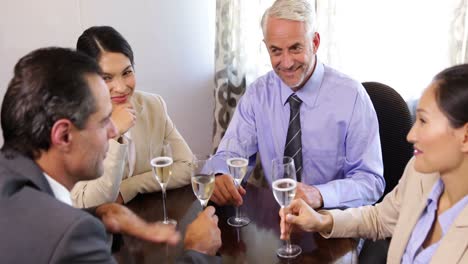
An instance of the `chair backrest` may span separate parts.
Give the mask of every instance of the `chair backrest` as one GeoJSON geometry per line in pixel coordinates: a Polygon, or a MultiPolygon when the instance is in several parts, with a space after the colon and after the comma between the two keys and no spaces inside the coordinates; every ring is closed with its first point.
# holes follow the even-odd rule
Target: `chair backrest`
{"type": "Polygon", "coordinates": [[[413,155],[413,148],[411,144],[407,142],[406,137],[412,125],[411,115],[407,105],[403,98],[392,88],[384,84],[376,82],[364,82],[363,85],[370,97],[376,112],[379,124],[379,128],[382,151],[384,168],[384,177],[386,181],[385,195],[392,190],[397,185],[407,163],[413,155]]]}

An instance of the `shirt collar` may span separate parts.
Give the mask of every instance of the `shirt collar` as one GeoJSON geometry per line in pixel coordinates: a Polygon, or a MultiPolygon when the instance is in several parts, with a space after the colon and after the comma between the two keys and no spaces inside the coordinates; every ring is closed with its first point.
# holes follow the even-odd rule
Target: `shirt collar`
{"type": "MultiPolygon", "coordinates": [[[[324,75],[324,65],[316,58],[316,65],[314,70],[311,76],[304,86],[296,92],[296,95],[302,100],[303,104],[307,107],[312,107],[315,105],[324,75]]],[[[281,82],[281,99],[284,106],[288,101],[289,96],[294,93],[291,88],[287,86],[284,82],[281,82]]]]}
{"type": "Polygon", "coordinates": [[[72,206],[72,200],[71,202],[70,192],[62,185],[44,172],[43,173],[44,175],[49,184],[56,199],[62,202],[71,206],[72,206]]]}
{"type": "Polygon", "coordinates": [[[434,202],[437,204],[440,196],[442,193],[444,189],[444,185],[442,180],[439,178],[434,186],[431,191],[427,199],[428,200],[427,203],[428,205],[434,202]]]}

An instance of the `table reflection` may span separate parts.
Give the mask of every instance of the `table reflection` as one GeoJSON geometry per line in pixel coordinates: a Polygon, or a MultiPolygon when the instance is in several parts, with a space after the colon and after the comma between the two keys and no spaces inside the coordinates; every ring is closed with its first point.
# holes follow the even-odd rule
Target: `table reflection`
{"type": "MultiPolygon", "coordinates": [[[[219,251],[223,263],[357,263],[358,252],[357,254],[358,240],[352,239],[325,239],[315,233],[293,232],[292,237],[292,242],[301,246],[303,253],[295,259],[281,259],[277,257],[276,250],[282,242],[279,238],[280,234],[279,217],[279,206],[274,199],[271,189],[267,187],[259,187],[249,184],[246,187],[247,193],[244,198],[243,208],[242,212],[252,220],[247,226],[236,228],[229,226],[226,220],[235,213],[233,206],[217,207],[216,209],[219,220],[219,226],[221,230],[223,244],[219,251]]],[[[123,242],[118,252],[114,254],[119,263],[174,263],[175,257],[182,253],[182,243],[175,247],[148,243],[123,235],[123,242]]],[[[192,221],[201,210],[201,206],[194,196],[190,185],[179,189],[169,191],[167,203],[169,217],[178,220],[178,228],[184,235],[186,226],[192,221]]],[[[129,208],[148,221],[157,221],[163,218],[161,209],[162,203],[161,193],[141,194],[128,204],[129,208]]]]}

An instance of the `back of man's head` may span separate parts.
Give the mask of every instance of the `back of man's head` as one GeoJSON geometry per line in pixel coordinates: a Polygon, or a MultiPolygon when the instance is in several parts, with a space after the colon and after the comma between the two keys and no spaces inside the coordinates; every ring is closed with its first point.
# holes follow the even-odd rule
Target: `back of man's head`
{"type": "Polygon", "coordinates": [[[53,47],[35,50],[19,60],[14,69],[14,75],[8,86],[1,109],[1,122],[4,139],[3,150],[14,150],[33,159],[38,158],[41,151],[47,151],[51,146],[50,137],[51,129],[56,121],[63,118],[68,119],[79,129],[84,127],[89,116],[97,110],[95,100],[92,92],[89,88],[86,78],[86,74],[100,74],[101,70],[96,61],[86,55],[74,51],[70,49],[53,47]]]}

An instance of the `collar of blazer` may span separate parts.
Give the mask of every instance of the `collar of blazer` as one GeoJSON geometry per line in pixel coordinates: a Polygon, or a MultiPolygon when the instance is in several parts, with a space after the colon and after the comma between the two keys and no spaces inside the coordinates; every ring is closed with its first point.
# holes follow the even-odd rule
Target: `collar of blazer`
{"type": "Polygon", "coordinates": [[[439,246],[433,256],[431,263],[465,263],[468,258],[466,251],[468,247],[468,207],[465,207],[460,213],[454,221],[454,222],[449,229],[442,239],[439,246]]]}
{"type": "Polygon", "coordinates": [[[397,256],[397,259],[401,260],[408,243],[413,230],[426,206],[428,197],[434,184],[438,179],[440,177],[438,173],[426,174],[420,173],[414,170],[413,164],[415,163],[413,159],[408,165],[409,171],[405,171],[406,183],[407,187],[403,196],[403,201],[401,201],[400,213],[397,225],[394,231],[393,238],[392,240],[399,241],[398,243],[392,243],[389,249],[389,255],[397,256]]]}
{"type": "Polygon", "coordinates": [[[13,194],[25,185],[27,185],[52,195],[54,195],[42,171],[33,160],[21,154],[14,150],[8,149],[2,149],[0,156],[0,167],[5,170],[5,174],[1,176],[4,182],[0,184],[0,192],[3,197],[4,193],[8,196],[13,194]]]}
{"type": "Polygon", "coordinates": [[[440,244],[433,257],[430,263],[465,263],[468,258],[465,254],[468,247],[468,207],[465,207],[460,213],[454,220],[448,231],[442,239],[440,244]],[[464,256],[464,260],[460,259],[464,256]]]}

